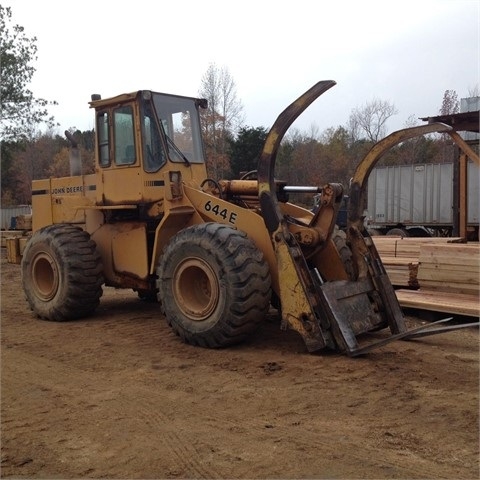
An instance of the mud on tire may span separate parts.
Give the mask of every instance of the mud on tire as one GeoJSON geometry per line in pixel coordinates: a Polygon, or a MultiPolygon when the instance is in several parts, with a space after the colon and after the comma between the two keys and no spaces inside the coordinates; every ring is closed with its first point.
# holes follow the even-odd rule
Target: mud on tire
{"type": "Polygon", "coordinates": [[[158,270],[158,282],[159,294],[167,321],[173,330],[185,342],[203,347],[218,348],[238,343],[246,339],[257,327],[268,311],[271,293],[271,283],[268,265],[262,254],[246,234],[224,225],[213,223],[191,226],[173,237],[165,249],[158,270]]]}
{"type": "Polygon", "coordinates": [[[102,292],[103,280],[101,258],[96,248],[95,242],[91,240],[89,234],[78,227],[64,224],[58,224],[45,227],[35,232],[27,244],[22,259],[22,283],[30,308],[39,318],[56,321],[63,321],[85,317],[92,313],[98,305],[102,292]]]}

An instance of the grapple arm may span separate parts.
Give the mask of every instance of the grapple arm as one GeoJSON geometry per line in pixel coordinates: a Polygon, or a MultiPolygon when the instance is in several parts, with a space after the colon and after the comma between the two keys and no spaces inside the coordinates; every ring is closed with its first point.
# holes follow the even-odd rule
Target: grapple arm
{"type": "MultiPolygon", "coordinates": [[[[297,331],[303,338],[308,350],[313,351],[329,348],[354,356],[365,353],[376,347],[398,339],[431,334],[441,329],[422,327],[408,331],[395,292],[372,240],[363,226],[363,210],[366,181],[371,170],[383,153],[401,141],[428,133],[449,131],[450,127],[441,123],[399,131],[387,137],[375,145],[358,167],[351,183],[347,237],[347,245],[351,249],[354,268],[348,279],[328,280],[322,277],[315,255],[306,255],[305,241],[299,242],[303,227],[293,226],[279,206],[275,188],[274,171],[277,152],[283,137],[292,123],[316,98],[335,85],[334,81],[327,80],[318,83],[296,100],[280,114],[267,136],[258,164],[258,192],[262,215],[274,248],[279,280],[279,293],[283,328],[289,327],[297,331]],[[361,343],[362,334],[387,328],[391,329],[389,338],[361,343]]],[[[309,234],[308,228],[320,227],[320,231],[327,232],[325,240],[330,243],[341,193],[338,187],[333,187],[336,192],[325,206],[330,211],[321,219],[315,214],[310,225],[305,225],[305,235],[309,234]]],[[[328,251],[321,256],[321,262],[329,262],[328,251]]]]}

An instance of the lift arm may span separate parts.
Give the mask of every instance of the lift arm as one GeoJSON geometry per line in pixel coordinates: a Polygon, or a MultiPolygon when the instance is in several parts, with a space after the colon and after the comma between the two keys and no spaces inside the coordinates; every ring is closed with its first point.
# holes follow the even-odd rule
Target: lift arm
{"type": "Polygon", "coordinates": [[[302,251],[295,238],[289,231],[286,220],[279,207],[275,189],[274,172],[276,157],[281,141],[290,126],[307,107],[322,94],[335,85],[335,81],[327,80],[318,82],[283,111],[278,117],[268,134],[260,156],[258,167],[258,177],[259,199],[263,218],[266,226],[271,236],[276,255],[280,282],[280,296],[282,315],[282,328],[289,326],[301,334],[309,351],[314,351],[327,347],[335,348],[335,344],[326,328],[321,328],[319,320],[326,315],[318,315],[321,307],[318,303],[318,297],[314,294],[315,286],[302,251]]]}

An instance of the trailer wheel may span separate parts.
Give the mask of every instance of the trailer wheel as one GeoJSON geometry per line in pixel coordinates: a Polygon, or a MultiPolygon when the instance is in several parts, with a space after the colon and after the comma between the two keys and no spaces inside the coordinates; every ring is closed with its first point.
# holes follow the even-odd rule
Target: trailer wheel
{"type": "Polygon", "coordinates": [[[407,231],[401,228],[392,228],[394,229],[390,229],[386,234],[386,236],[394,236],[409,237],[409,235],[407,231]]]}
{"type": "Polygon", "coordinates": [[[91,240],[89,234],[78,227],[65,224],[57,224],[48,226],[35,232],[27,244],[22,259],[22,283],[30,308],[39,318],[55,321],[63,321],[81,318],[87,316],[93,312],[98,305],[102,292],[103,280],[101,258],[97,251],[95,242],[91,240]]]}
{"type": "Polygon", "coordinates": [[[224,225],[213,223],[208,223],[193,226],[183,230],[173,237],[165,249],[157,272],[160,298],[167,321],[173,330],[184,342],[202,347],[217,348],[239,343],[247,338],[257,327],[268,311],[271,293],[271,283],[268,265],[255,245],[244,233],[224,225]]]}

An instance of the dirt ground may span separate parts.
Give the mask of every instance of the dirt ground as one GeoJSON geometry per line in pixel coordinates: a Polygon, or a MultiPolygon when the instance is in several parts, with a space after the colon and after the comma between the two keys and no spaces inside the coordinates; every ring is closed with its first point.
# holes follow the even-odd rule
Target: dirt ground
{"type": "MultiPolygon", "coordinates": [[[[173,334],[159,312],[159,305],[141,302],[133,292],[106,289],[94,318],[61,324],[34,319],[28,308],[21,289],[20,266],[8,264],[2,251],[1,278],[1,477],[6,478],[196,478],[262,478],[479,479],[479,353],[478,330],[470,329],[409,341],[396,341],[357,359],[335,354],[308,354],[300,337],[294,332],[280,331],[278,321],[268,317],[250,342],[224,350],[208,350],[185,345],[173,334]]],[[[408,316],[409,324],[420,320],[408,316]]]]}

